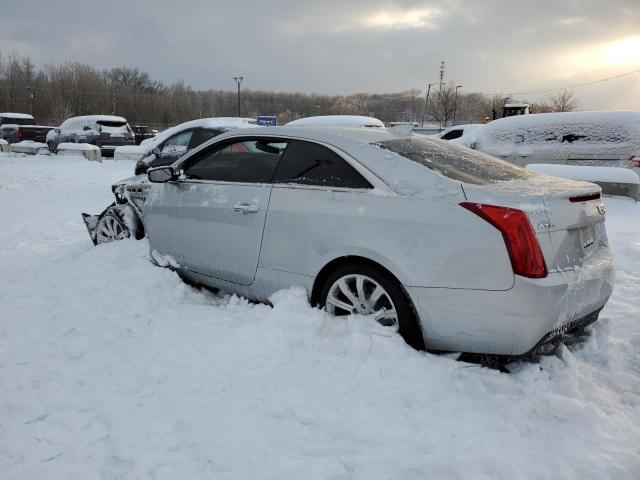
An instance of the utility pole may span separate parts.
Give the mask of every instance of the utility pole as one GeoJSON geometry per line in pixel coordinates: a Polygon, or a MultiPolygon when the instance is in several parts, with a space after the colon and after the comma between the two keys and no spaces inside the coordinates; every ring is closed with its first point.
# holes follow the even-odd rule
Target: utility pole
{"type": "Polygon", "coordinates": [[[233,77],[237,84],[237,95],[238,113],[238,117],[242,116],[241,115],[241,84],[244,78],[244,76],[235,76],[237,77],[233,77]]]}
{"type": "Polygon", "coordinates": [[[424,127],[425,118],[427,109],[428,107],[428,103],[430,91],[431,86],[437,84],[437,82],[433,83],[429,83],[426,95],[424,107],[422,117],[421,126],[424,127]]]}
{"type": "Polygon", "coordinates": [[[439,93],[441,93],[442,89],[444,76],[445,72],[445,62],[443,59],[440,64],[440,80],[439,93]]]}
{"type": "Polygon", "coordinates": [[[457,103],[458,89],[463,87],[461,86],[463,85],[456,85],[455,90],[454,98],[454,102],[453,119],[452,126],[455,126],[456,116],[457,107],[457,103]]]}
{"type": "Polygon", "coordinates": [[[202,115],[202,95],[200,95],[198,96],[199,100],[199,118],[203,118],[202,115]]]}

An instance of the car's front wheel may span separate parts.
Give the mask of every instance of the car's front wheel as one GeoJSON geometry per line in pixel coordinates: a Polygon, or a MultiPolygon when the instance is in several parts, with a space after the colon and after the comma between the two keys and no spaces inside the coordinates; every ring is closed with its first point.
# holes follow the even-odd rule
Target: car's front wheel
{"type": "Polygon", "coordinates": [[[366,264],[343,265],[332,272],[328,277],[321,292],[320,299],[328,312],[337,316],[353,314],[372,315],[378,323],[397,330],[407,343],[417,349],[425,349],[424,340],[420,326],[411,302],[401,285],[392,277],[382,270],[366,264]]]}
{"type": "Polygon", "coordinates": [[[137,219],[127,219],[125,209],[130,207],[126,206],[122,207],[117,205],[109,208],[100,216],[96,224],[95,235],[96,244],[108,243],[116,240],[120,240],[131,237],[135,238],[139,238],[139,227],[137,219]]]}

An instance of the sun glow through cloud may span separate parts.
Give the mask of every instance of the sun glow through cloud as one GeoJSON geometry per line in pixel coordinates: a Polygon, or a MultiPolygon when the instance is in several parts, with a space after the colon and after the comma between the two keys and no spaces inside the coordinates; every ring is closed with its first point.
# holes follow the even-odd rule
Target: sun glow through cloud
{"type": "Polygon", "coordinates": [[[577,67],[589,68],[607,66],[627,66],[640,65],[640,36],[633,36],[624,38],[620,40],[592,46],[569,55],[569,62],[577,67]]]}
{"type": "Polygon", "coordinates": [[[392,29],[393,28],[401,29],[406,28],[433,27],[433,21],[435,16],[437,16],[437,11],[433,9],[416,9],[408,11],[380,11],[364,18],[362,24],[367,27],[392,29]]]}

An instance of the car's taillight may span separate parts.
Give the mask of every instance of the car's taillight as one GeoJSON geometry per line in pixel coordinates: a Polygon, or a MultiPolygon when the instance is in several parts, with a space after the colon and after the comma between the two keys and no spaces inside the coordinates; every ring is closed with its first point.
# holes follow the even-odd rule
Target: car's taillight
{"type": "Polygon", "coordinates": [[[631,155],[628,159],[633,165],[635,167],[640,168],[640,157],[636,155],[631,155]]]}
{"type": "Polygon", "coordinates": [[[22,141],[24,138],[24,134],[22,128],[18,128],[17,130],[17,134],[18,140],[22,141]]]}
{"type": "Polygon", "coordinates": [[[520,210],[507,207],[468,202],[462,202],[461,206],[474,213],[495,227],[502,233],[514,273],[528,278],[542,278],[547,276],[547,269],[541,249],[532,226],[526,213],[520,210]]]}

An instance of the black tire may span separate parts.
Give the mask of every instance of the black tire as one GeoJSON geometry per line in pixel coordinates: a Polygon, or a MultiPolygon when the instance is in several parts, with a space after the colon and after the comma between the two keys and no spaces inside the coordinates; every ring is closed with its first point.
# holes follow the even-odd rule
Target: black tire
{"type": "Polygon", "coordinates": [[[380,268],[366,264],[347,264],[338,267],[329,274],[324,283],[320,292],[319,301],[320,305],[326,307],[327,298],[330,290],[336,281],[343,277],[350,275],[363,275],[372,279],[382,286],[392,301],[397,313],[398,323],[398,332],[403,338],[407,344],[417,350],[424,350],[425,346],[423,334],[414,308],[411,301],[406,292],[399,282],[389,274],[380,268]]]}
{"type": "Polygon", "coordinates": [[[96,245],[99,244],[126,238],[131,238],[140,239],[144,237],[144,230],[140,221],[130,205],[125,204],[123,205],[115,205],[108,208],[99,216],[96,225],[96,245]],[[116,235],[101,234],[103,225],[108,225],[112,227],[111,229],[116,235]]]}
{"type": "Polygon", "coordinates": [[[51,153],[56,154],[56,150],[52,143],[51,142],[47,142],[47,144],[48,148],[51,153]]]}

